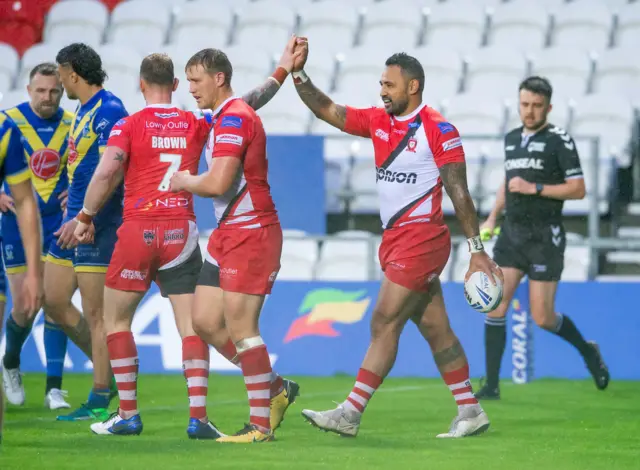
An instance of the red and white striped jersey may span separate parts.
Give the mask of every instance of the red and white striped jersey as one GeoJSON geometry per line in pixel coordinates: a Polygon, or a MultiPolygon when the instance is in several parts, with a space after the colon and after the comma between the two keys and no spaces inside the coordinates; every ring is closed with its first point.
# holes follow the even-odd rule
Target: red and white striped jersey
{"type": "Polygon", "coordinates": [[[215,212],[220,228],[237,228],[250,229],[280,223],[271,195],[267,178],[268,166],[266,155],[266,136],[262,122],[253,109],[240,98],[233,97],[226,100],[213,112],[214,120],[205,151],[207,163],[211,167],[215,158],[226,157],[240,158],[242,166],[231,187],[224,195],[213,198],[215,212]]]}
{"type": "Polygon", "coordinates": [[[437,111],[422,104],[411,114],[400,117],[388,115],[383,108],[356,109],[347,106],[345,132],[355,135],[371,138],[373,142],[377,175],[376,179],[379,196],[381,219],[384,230],[415,223],[424,223],[438,225],[444,225],[441,206],[442,196],[442,182],[439,175],[439,168],[448,163],[464,162],[464,153],[460,137],[456,128],[445,120],[437,111]]]}

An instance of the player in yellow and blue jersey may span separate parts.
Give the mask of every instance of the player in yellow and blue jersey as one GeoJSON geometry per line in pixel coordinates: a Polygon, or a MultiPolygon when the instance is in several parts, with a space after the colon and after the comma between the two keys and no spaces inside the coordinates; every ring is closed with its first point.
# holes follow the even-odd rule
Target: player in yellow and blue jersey
{"type": "MultiPolygon", "coordinates": [[[[60,108],[63,90],[57,72],[57,66],[52,63],[41,63],[31,70],[27,89],[31,100],[4,111],[20,131],[25,154],[32,173],[32,181],[39,206],[43,237],[43,255],[47,254],[55,232],[61,225],[63,214],[62,201],[66,198],[68,183],[66,171],[68,134],[73,114],[60,108]]],[[[21,350],[32,326],[33,318],[27,318],[23,305],[14,301],[12,312],[7,322],[7,347],[3,362],[6,378],[4,385],[8,401],[15,405],[24,405],[25,395],[19,372],[21,350]]],[[[11,192],[5,185],[5,193],[0,196],[0,209],[5,212],[1,222],[3,237],[2,254],[13,299],[17,298],[16,293],[21,291],[26,271],[26,260],[16,217],[13,212],[11,192]]],[[[44,405],[51,409],[70,408],[61,389],[64,362],[67,346],[67,334],[47,317],[45,321],[44,342],[47,364],[47,376],[44,405]]],[[[75,310],[70,301],[64,308],[75,310]]],[[[45,314],[48,309],[45,299],[45,314]]],[[[70,259],[64,262],[71,263],[70,259]]]]}
{"type": "MultiPolygon", "coordinates": [[[[41,228],[38,205],[36,200],[31,182],[31,173],[25,155],[19,131],[13,122],[4,114],[0,113],[0,183],[6,180],[13,195],[14,204],[20,233],[25,251],[27,267],[22,291],[18,292],[15,300],[25,306],[25,312],[30,319],[39,311],[42,301],[42,297],[41,228]]],[[[2,419],[4,403],[4,395],[0,390],[0,443],[2,439],[2,419]]]]}
{"type": "MultiPolygon", "coordinates": [[[[123,185],[120,181],[112,197],[94,218],[96,232],[93,244],[78,246],[73,234],[77,223],[75,217],[83,208],[84,196],[114,124],[128,115],[121,100],[102,87],[106,77],[99,55],[89,46],[78,42],[60,49],[56,58],[60,79],[69,98],[79,100],[79,105],[73,117],[69,133],[69,157],[67,163],[67,171],[69,179],[68,214],[56,235],[59,239],[51,247],[47,259],[45,275],[45,296],[59,294],[59,284],[72,276],[68,267],[57,264],[56,260],[65,259],[73,247],[72,261],[82,300],[82,309],[90,330],[94,383],[87,402],[67,416],[58,416],[59,420],[107,419],[109,400],[113,395],[109,385],[112,381],[112,377],[103,322],[103,293],[106,273],[117,238],[116,232],[122,220],[123,185]]],[[[65,327],[65,331],[81,328],[85,331],[77,331],[78,337],[72,338],[75,343],[80,335],[86,335],[86,330],[80,319],[72,318],[59,311],[51,312],[54,320],[65,327]]],[[[68,290],[65,294],[70,300],[73,292],[68,290]]]]}

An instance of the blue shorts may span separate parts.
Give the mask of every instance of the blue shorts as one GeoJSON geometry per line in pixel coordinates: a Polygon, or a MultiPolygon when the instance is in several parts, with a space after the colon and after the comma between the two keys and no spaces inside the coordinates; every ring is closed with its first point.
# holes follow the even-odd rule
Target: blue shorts
{"type": "MultiPolygon", "coordinates": [[[[101,225],[96,226],[95,242],[90,245],[82,244],[71,250],[63,250],[57,244],[57,238],[51,242],[46,260],[52,263],[70,267],[73,266],[75,272],[84,273],[106,273],[117,239],[117,230],[120,224],[114,222],[113,224],[101,225]]],[[[66,218],[63,223],[70,219],[66,218]]]]}
{"type": "MultiPolygon", "coordinates": [[[[1,226],[3,238],[2,249],[2,256],[7,274],[12,274],[26,271],[26,260],[24,248],[20,234],[16,216],[10,212],[2,215],[1,226]]],[[[53,234],[60,227],[62,220],[62,213],[60,212],[41,217],[43,241],[42,252],[44,258],[47,254],[51,243],[54,238],[53,234]]]]}
{"type": "MultiPolygon", "coordinates": [[[[7,288],[6,278],[5,274],[5,270],[4,266],[0,263],[0,302],[6,302],[7,298],[6,294],[7,288]]],[[[0,312],[0,319],[2,319],[3,315],[4,312],[0,312]]],[[[0,244],[2,244],[2,238],[0,235],[0,244]]],[[[1,323],[0,325],[0,331],[1,329],[1,323]]]]}

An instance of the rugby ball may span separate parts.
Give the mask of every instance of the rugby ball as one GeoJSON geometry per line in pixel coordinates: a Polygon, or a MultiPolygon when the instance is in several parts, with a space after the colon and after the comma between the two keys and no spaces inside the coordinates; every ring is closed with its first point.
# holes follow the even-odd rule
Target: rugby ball
{"type": "Polygon", "coordinates": [[[464,292],[466,300],[472,308],[482,313],[487,313],[495,310],[502,300],[503,290],[503,285],[499,278],[494,276],[496,283],[494,286],[488,275],[483,272],[479,271],[471,274],[469,278],[464,284],[464,292]]]}

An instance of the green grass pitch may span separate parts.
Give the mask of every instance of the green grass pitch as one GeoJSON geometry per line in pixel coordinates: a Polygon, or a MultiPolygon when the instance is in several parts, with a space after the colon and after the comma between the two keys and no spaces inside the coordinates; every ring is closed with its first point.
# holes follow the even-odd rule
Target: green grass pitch
{"type": "MultiPolygon", "coordinates": [[[[493,424],[483,436],[456,440],[439,440],[434,435],[447,430],[456,410],[452,397],[442,381],[422,379],[388,379],[369,405],[358,438],[351,439],[321,432],[307,424],[300,415],[302,408],[327,409],[345,398],[353,382],[351,377],[316,378],[296,377],[301,386],[301,395],[289,411],[273,442],[249,445],[218,444],[210,441],[189,441],[186,436],[188,413],[185,382],[180,375],[142,375],[139,379],[139,406],[145,427],[142,435],[137,437],[95,436],[88,430],[89,422],[71,423],[55,421],[56,413],[42,408],[44,377],[38,373],[24,376],[28,402],[21,408],[8,406],[5,415],[4,440],[0,454],[0,470],[99,469],[119,470],[222,469],[417,469],[526,469],[545,470],[640,469],[640,412],[638,382],[612,382],[607,392],[598,392],[591,381],[540,380],[528,385],[503,384],[501,401],[483,404],[493,424]]],[[[236,432],[249,417],[242,377],[210,375],[209,415],[224,432],[236,432]]],[[[75,407],[87,396],[90,376],[67,374],[64,386],[70,393],[69,399],[75,407]]]]}

